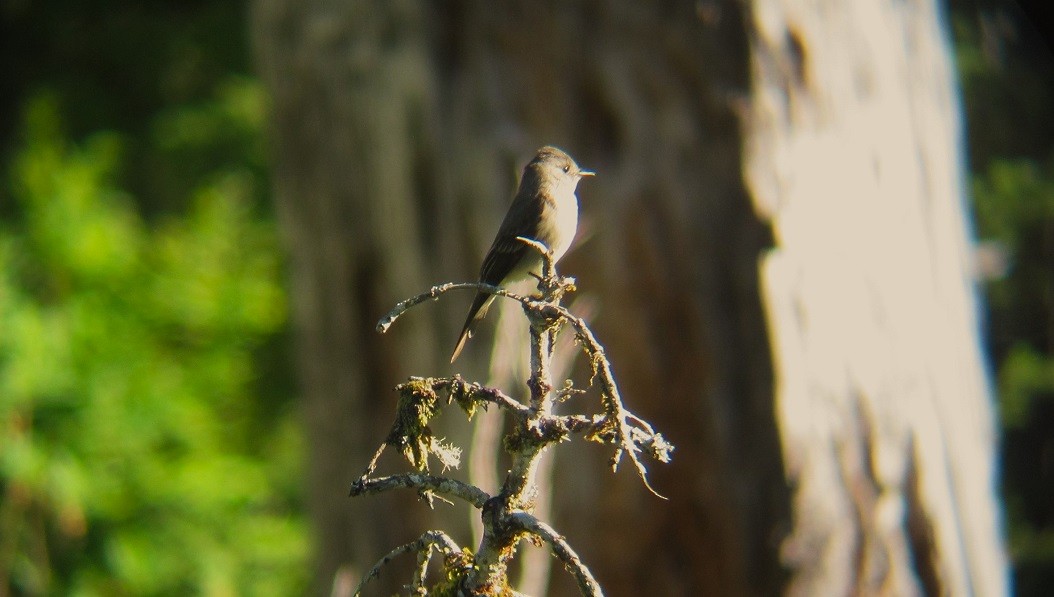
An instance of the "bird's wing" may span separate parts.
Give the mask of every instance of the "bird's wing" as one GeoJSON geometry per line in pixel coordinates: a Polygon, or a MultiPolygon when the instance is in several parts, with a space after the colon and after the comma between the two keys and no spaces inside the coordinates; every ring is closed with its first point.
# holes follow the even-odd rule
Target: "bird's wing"
{"type": "Polygon", "coordinates": [[[545,202],[535,193],[519,193],[501,225],[493,243],[485,258],[480,270],[480,281],[494,285],[499,285],[524,257],[527,251],[536,250],[517,239],[518,235],[535,239],[545,202]]]}

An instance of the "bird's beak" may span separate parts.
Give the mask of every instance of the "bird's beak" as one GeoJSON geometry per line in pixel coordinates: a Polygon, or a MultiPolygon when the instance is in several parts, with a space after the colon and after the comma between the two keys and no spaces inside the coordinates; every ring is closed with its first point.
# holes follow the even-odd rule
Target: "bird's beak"
{"type": "Polygon", "coordinates": [[[588,177],[595,176],[595,172],[586,170],[580,170],[579,172],[579,176],[582,177],[588,177]]]}

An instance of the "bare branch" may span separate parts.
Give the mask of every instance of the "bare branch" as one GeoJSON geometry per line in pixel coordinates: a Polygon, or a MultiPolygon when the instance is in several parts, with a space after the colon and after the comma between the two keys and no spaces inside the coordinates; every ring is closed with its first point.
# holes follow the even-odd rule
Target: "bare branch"
{"type": "Polygon", "coordinates": [[[379,577],[382,568],[398,556],[408,553],[416,552],[423,556],[425,565],[421,566],[421,558],[411,586],[412,590],[423,589],[424,575],[430,553],[433,548],[439,551],[447,558],[460,555],[463,551],[445,532],[437,530],[432,530],[424,533],[416,540],[396,548],[379,560],[363,578],[356,589],[354,596],[359,596],[367,583],[374,578],[379,577]]]}
{"type": "Polygon", "coordinates": [[[372,475],[375,470],[380,457],[387,446],[386,442],[381,444],[364,471],[360,477],[363,480],[372,475]]]}
{"type": "MultiPolygon", "coordinates": [[[[667,499],[656,491],[648,481],[646,468],[638,457],[639,449],[633,439],[634,435],[627,420],[631,419],[642,425],[644,431],[652,436],[656,436],[650,425],[625,409],[604,350],[584,321],[563,307],[553,304],[544,304],[542,308],[553,315],[562,318],[571,324],[587,355],[591,361],[595,378],[599,378],[604,408],[606,413],[614,418],[617,425],[616,450],[612,460],[612,468],[616,469],[623,453],[628,454],[645,486],[651,493],[663,499],[667,499]]],[[[668,454],[674,447],[657,435],[665,449],[667,457],[663,462],[668,461],[668,454]]]]}
{"type": "MultiPolygon", "coordinates": [[[[543,275],[536,276],[541,297],[524,297],[482,283],[449,283],[402,302],[378,322],[377,328],[382,334],[409,308],[454,289],[473,289],[520,302],[530,323],[531,349],[530,405],[525,404],[493,388],[466,382],[459,376],[444,378],[412,378],[395,388],[401,393],[396,421],[385,441],[351,489],[352,496],[379,493],[397,488],[412,488],[431,505],[433,498],[445,495],[465,500],[481,510],[485,530],[476,554],[445,562],[445,570],[464,570],[458,585],[474,594],[488,594],[497,587],[507,587],[507,565],[524,533],[549,544],[553,553],[576,579],[583,595],[602,596],[601,587],[564,538],[534,516],[522,510],[532,502],[538,458],[547,447],[564,440],[571,433],[583,433],[587,439],[615,445],[611,465],[616,468],[623,454],[628,454],[647,490],[663,499],[650,485],[639,455],[644,451],[660,462],[668,462],[673,447],[645,421],[626,410],[603,349],[583,320],[559,305],[562,295],[574,290],[574,279],[558,277],[549,248],[534,240],[520,236],[519,240],[543,254],[543,275]],[[427,474],[429,453],[437,456],[445,465],[456,466],[454,449],[436,440],[427,424],[442,407],[456,401],[471,419],[477,407],[495,404],[513,414],[516,421],[502,443],[513,459],[499,495],[493,498],[478,487],[451,479],[427,474]],[[561,389],[554,388],[550,368],[552,348],[561,321],[568,321],[592,367],[591,385],[599,386],[603,414],[554,416],[551,412],[553,404],[581,392],[568,383],[561,389]],[[419,472],[370,479],[386,444],[398,448],[419,472]]],[[[415,550],[419,559],[409,589],[416,594],[426,594],[424,580],[433,548],[425,535],[417,541],[390,553],[363,581],[364,585],[392,557],[415,550]]]]}
{"type": "Polygon", "coordinates": [[[582,594],[593,597],[602,597],[603,592],[599,584],[564,537],[557,533],[552,527],[533,516],[523,511],[511,512],[508,518],[511,523],[522,530],[531,533],[550,545],[553,553],[563,564],[566,570],[575,577],[582,594]]]}
{"type": "MultiPolygon", "coordinates": [[[[534,239],[522,236],[517,236],[516,239],[521,242],[530,246],[540,253],[544,258],[550,262],[550,269],[552,266],[552,254],[549,248],[545,244],[534,239]]],[[[543,277],[547,275],[543,272],[543,277]]]]}
{"type": "Polygon", "coordinates": [[[432,555],[432,549],[423,549],[418,551],[418,560],[409,588],[413,595],[427,596],[427,590],[425,586],[425,579],[427,575],[427,571],[432,555]]]}
{"type": "Polygon", "coordinates": [[[481,489],[461,481],[445,477],[418,473],[405,473],[370,479],[363,477],[353,483],[350,492],[352,497],[382,493],[393,489],[402,488],[416,489],[419,493],[428,492],[459,498],[471,504],[477,508],[482,508],[484,503],[492,497],[481,489]]]}
{"type": "MultiPolygon", "coordinates": [[[[541,299],[535,307],[547,304],[558,304],[564,294],[576,290],[574,277],[561,277],[557,275],[553,252],[544,244],[528,237],[518,236],[517,240],[529,246],[540,253],[542,258],[542,271],[541,276],[531,273],[537,278],[539,283],[538,287],[542,295],[541,299]]],[[[524,303],[528,307],[532,306],[524,303]]]]}
{"type": "Polygon", "coordinates": [[[531,303],[535,300],[518,295],[493,285],[475,282],[467,282],[463,283],[447,283],[435,286],[428,291],[400,302],[387,314],[378,321],[375,329],[380,333],[384,334],[399,317],[411,308],[429,299],[436,300],[442,295],[452,290],[471,289],[518,301],[525,304],[531,303]]]}

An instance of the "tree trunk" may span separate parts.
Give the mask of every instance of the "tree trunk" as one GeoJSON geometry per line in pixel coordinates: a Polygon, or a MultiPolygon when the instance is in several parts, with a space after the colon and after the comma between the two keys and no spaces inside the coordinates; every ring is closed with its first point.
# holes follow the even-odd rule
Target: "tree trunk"
{"type": "MultiPolygon", "coordinates": [[[[580,441],[555,447],[554,526],[577,549],[610,595],[752,595],[818,589],[930,588],[928,574],[948,589],[1001,587],[1003,566],[990,483],[990,409],[979,361],[959,188],[950,71],[932,7],[881,0],[789,10],[772,0],[751,11],[735,0],[666,3],[511,0],[432,3],[254,0],[253,24],[259,68],[273,96],[275,197],[289,249],[294,315],[310,451],[308,499],[319,531],[316,592],[364,570],[391,548],[439,525],[466,546],[473,540],[444,505],[437,520],[410,496],[346,500],[346,491],[388,429],[395,398],[390,388],[410,374],[483,377],[485,346],[498,317],[489,317],[454,369],[444,364],[470,297],[419,308],[381,338],[371,326],[394,302],[442,281],[472,279],[515,187],[517,172],[537,147],[551,142],[599,174],[581,185],[580,241],[560,266],[599,307],[593,320],[630,407],[678,445],[672,466],[651,465],[654,486],[671,501],[655,500],[630,470],[611,475],[604,454],[580,441]],[[884,145],[846,119],[862,101],[826,88],[844,83],[921,112],[881,113],[903,133],[884,145]],[[825,168],[844,145],[860,158],[875,155],[874,170],[825,168]],[[940,419],[953,392],[970,423],[940,419]],[[805,322],[822,330],[822,344],[803,344],[805,322]],[[929,53],[908,64],[904,40],[929,53]],[[880,34],[864,8],[888,15],[880,34]],[[959,457],[979,465],[979,477],[956,467],[959,457]],[[902,74],[897,87],[884,86],[889,68],[902,74]],[[850,58],[845,52],[863,39],[873,44],[850,58]],[[884,346],[885,362],[862,348],[884,346]],[[828,251],[809,250],[822,238],[828,251]]],[[[557,569],[548,594],[569,594],[574,585],[557,569]]],[[[587,410],[596,405],[571,402],[564,409],[587,410]]]]}
{"type": "MultiPolygon", "coordinates": [[[[271,93],[274,196],[288,251],[297,363],[301,384],[309,460],[306,467],[307,501],[316,528],[318,564],[312,594],[350,594],[364,572],[392,547],[412,540],[435,524],[409,494],[377,499],[348,500],[348,489],[388,431],[394,412],[394,385],[406,379],[414,365],[425,372],[438,360],[428,318],[410,318],[385,337],[373,331],[377,320],[395,302],[416,292],[430,280],[425,271],[434,264],[435,230],[427,223],[432,177],[423,156],[433,156],[438,142],[430,135],[435,109],[430,103],[432,88],[420,11],[403,3],[260,1],[253,4],[254,39],[260,72],[271,93]]],[[[388,574],[385,590],[396,591],[403,581],[388,574]]]]}
{"type": "Polygon", "coordinates": [[[788,478],[794,487],[794,530],[782,551],[793,571],[791,594],[1001,595],[1009,591],[995,489],[993,407],[980,349],[978,310],[963,186],[960,118],[948,39],[933,1],[867,0],[827,4],[794,0],[757,0],[753,13],[753,93],[748,122],[747,177],[757,208],[773,226],[777,245],[765,257],[761,270],[777,368],[777,403],[788,478]]]}

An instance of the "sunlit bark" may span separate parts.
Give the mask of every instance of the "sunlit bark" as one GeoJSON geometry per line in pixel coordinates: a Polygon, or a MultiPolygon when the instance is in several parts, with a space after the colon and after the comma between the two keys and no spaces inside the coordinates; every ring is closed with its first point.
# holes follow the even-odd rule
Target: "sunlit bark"
{"type": "Polygon", "coordinates": [[[773,225],[776,245],[761,264],[777,369],[777,402],[787,473],[794,486],[794,530],[782,553],[795,572],[790,593],[804,595],[861,593],[979,595],[1005,595],[1007,578],[994,484],[994,427],[991,392],[982,361],[968,222],[964,203],[960,115],[947,36],[933,2],[872,0],[837,3],[761,0],[754,4],[753,91],[749,121],[747,176],[757,207],[773,225]]]}

